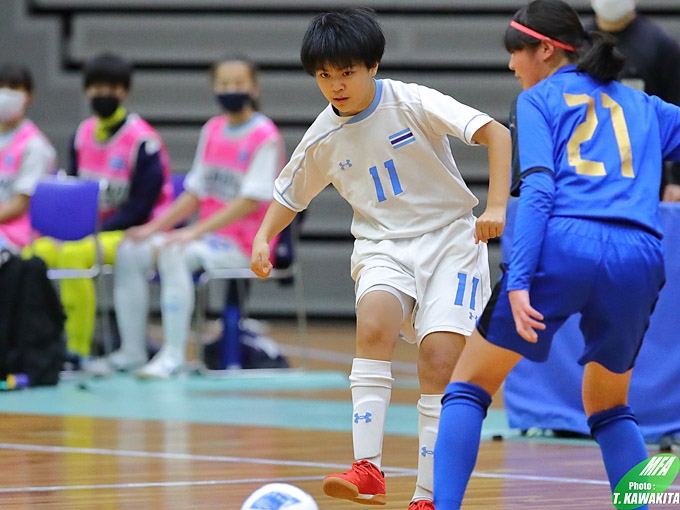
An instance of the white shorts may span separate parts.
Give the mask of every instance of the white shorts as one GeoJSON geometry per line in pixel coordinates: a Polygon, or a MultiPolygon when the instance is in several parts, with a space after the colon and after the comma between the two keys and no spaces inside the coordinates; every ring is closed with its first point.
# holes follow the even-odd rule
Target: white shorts
{"type": "Polygon", "coordinates": [[[477,320],[490,296],[491,290],[487,247],[486,243],[475,244],[474,239],[476,217],[470,214],[440,229],[416,238],[381,240],[377,241],[361,239],[355,241],[351,264],[351,273],[355,283],[356,304],[368,292],[384,286],[391,287],[415,300],[414,310],[408,310],[409,300],[400,298],[406,316],[411,315],[402,328],[402,334],[407,341],[419,343],[427,334],[440,331],[453,332],[468,336],[472,333],[477,320]]]}

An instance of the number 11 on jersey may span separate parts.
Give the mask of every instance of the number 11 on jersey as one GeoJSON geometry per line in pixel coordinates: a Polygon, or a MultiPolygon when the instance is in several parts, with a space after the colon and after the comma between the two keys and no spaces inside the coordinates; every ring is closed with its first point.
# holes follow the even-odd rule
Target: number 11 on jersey
{"type": "MultiPolygon", "coordinates": [[[[394,195],[400,195],[403,191],[392,159],[391,159],[384,162],[383,164],[388,173],[394,195]]],[[[385,193],[379,176],[377,167],[373,166],[369,170],[374,182],[376,189],[377,197],[379,202],[382,202],[386,200],[385,193]]]]}

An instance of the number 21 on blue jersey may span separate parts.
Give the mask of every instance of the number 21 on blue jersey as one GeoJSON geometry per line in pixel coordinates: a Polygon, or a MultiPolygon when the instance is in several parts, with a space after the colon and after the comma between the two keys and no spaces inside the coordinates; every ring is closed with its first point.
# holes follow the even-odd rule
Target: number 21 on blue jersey
{"type": "MultiPolygon", "coordinates": [[[[569,164],[576,168],[576,173],[592,176],[604,176],[606,172],[604,162],[585,159],[581,158],[581,146],[591,139],[598,127],[599,122],[595,106],[595,98],[586,94],[564,94],[564,98],[568,106],[575,107],[587,105],[585,120],[577,126],[567,144],[569,164]]],[[[620,173],[624,177],[631,178],[635,177],[632,164],[632,155],[630,137],[621,105],[605,93],[601,91],[600,96],[602,106],[610,112],[610,119],[614,132],[621,163],[620,173]]]]}

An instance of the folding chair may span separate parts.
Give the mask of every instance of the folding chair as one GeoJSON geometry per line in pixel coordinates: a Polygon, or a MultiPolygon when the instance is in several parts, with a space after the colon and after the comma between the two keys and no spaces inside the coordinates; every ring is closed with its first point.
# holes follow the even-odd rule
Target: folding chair
{"type": "MultiPolygon", "coordinates": [[[[99,196],[99,185],[97,181],[79,179],[74,177],[57,176],[42,179],[38,184],[30,201],[29,212],[33,238],[38,234],[62,241],[76,241],[94,235],[95,245],[95,262],[90,268],[49,268],[47,274],[49,279],[57,281],[68,279],[93,279],[97,286],[97,294],[101,292],[99,277],[102,273],[103,253],[97,237],[99,226],[98,200],[99,196]]],[[[105,332],[105,347],[108,353],[112,350],[112,342],[108,335],[110,328],[108,322],[108,315],[103,314],[102,319],[105,332]]]]}
{"type": "Polygon", "coordinates": [[[177,199],[181,194],[184,190],[184,182],[186,175],[184,174],[173,174],[171,178],[173,189],[173,199],[177,199]]]}
{"type": "MultiPolygon", "coordinates": [[[[196,345],[196,358],[201,372],[210,374],[224,372],[220,370],[210,370],[206,368],[203,358],[203,348],[206,343],[203,338],[203,331],[205,327],[208,302],[208,284],[214,280],[224,280],[229,282],[231,288],[227,289],[224,309],[222,314],[224,321],[222,337],[222,352],[223,365],[227,370],[241,368],[239,329],[239,320],[248,317],[247,287],[250,282],[261,281],[249,268],[224,269],[206,270],[198,275],[196,285],[195,321],[197,334],[196,345]]],[[[308,362],[308,344],[307,321],[301,270],[296,251],[299,245],[299,217],[281,233],[274,251],[274,268],[266,281],[276,280],[280,283],[289,282],[294,286],[298,339],[301,348],[302,368],[306,370],[308,362]]]]}

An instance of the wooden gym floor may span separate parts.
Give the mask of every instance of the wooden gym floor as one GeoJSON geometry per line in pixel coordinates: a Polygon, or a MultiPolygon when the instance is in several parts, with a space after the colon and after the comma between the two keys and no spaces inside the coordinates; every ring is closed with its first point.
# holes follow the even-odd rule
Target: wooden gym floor
{"type": "MultiPolygon", "coordinates": [[[[321,490],[321,481],[327,473],[344,471],[353,460],[349,417],[351,408],[347,376],[353,351],[353,324],[349,322],[320,322],[309,325],[310,360],[305,370],[235,371],[220,377],[189,375],[171,381],[143,382],[126,375],[96,380],[75,379],[62,381],[57,387],[0,393],[0,509],[239,509],[246,496],[266,483],[281,482],[296,485],[313,496],[321,510],[371,508],[326,497],[321,490]]],[[[609,490],[598,448],[590,441],[560,441],[522,438],[505,426],[502,399],[496,399],[485,426],[479,458],[463,508],[490,509],[611,509],[609,490]],[[501,434],[503,440],[490,439],[501,434]]],[[[398,347],[393,367],[395,384],[384,443],[383,468],[387,477],[387,505],[381,508],[406,510],[414,488],[417,453],[415,404],[418,396],[413,347],[404,343],[398,347]]],[[[285,349],[294,367],[301,367],[294,323],[270,322],[269,336],[285,349]]]]}

